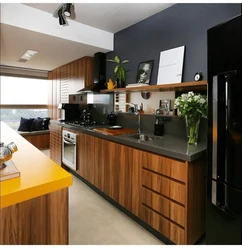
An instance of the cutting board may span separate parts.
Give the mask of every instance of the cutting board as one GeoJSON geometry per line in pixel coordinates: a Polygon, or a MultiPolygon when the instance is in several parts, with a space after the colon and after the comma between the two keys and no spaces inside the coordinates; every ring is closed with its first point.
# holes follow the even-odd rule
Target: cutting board
{"type": "Polygon", "coordinates": [[[121,135],[126,134],[137,133],[137,130],[126,128],[117,129],[103,128],[96,128],[92,130],[95,131],[108,135],[121,135]]]}

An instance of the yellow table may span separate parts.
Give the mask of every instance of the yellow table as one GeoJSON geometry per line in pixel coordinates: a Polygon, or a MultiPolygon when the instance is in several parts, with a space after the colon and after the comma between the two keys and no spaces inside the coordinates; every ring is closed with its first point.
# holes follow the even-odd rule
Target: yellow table
{"type": "Polygon", "coordinates": [[[13,154],[12,160],[20,172],[20,177],[0,182],[0,244],[68,244],[68,188],[72,183],[72,176],[66,171],[27,141],[15,131],[8,127],[5,123],[0,122],[0,134],[1,142],[8,143],[13,142],[18,146],[18,151],[13,154]]]}

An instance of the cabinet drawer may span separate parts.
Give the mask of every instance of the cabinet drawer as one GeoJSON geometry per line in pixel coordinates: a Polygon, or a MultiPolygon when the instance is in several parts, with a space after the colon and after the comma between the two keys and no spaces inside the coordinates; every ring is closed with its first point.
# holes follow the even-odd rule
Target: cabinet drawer
{"type": "Polygon", "coordinates": [[[180,181],[186,183],[187,179],[187,167],[185,162],[168,158],[145,152],[144,152],[143,156],[143,160],[142,167],[148,169],[175,179],[180,181]]]}
{"type": "Polygon", "coordinates": [[[177,244],[185,244],[185,234],[183,229],[164,218],[143,205],[142,206],[142,220],[144,221],[156,230],[158,231],[173,242],[177,244]]]}
{"type": "Polygon", "coordinates": [[[171,220],[179,224],[184,227],[185,227],[185,208],[155,193],[143,187],[142,190],[142,203],[143,203],[160,213],[167,217],[171,220]]]}
{"type": "Polygon", "coordinates": [[[142,185],[143,185],[174,200],[182,204],[185,204],[185,199],[186,195],[185,190],[185,185],[182,184],[175,181],[170,180],[167,178],[151,172],[143,169],[142,172],[142,185]]]}

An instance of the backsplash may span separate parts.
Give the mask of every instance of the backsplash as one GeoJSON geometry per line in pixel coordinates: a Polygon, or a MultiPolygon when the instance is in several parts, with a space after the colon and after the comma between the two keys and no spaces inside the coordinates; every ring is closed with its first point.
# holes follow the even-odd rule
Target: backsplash
{"type": "Polygon", "coordinates": [[[131,103],[135,103],[140,105],[141,101],[143,104],[143,109],[146,114],[150,114],[155,110],[159,108],[159,101],[162,99],[170,99],[171,101],[171,109],[173,109],[175,97],[175,92],[173,91],[165,91],[163,92],[150,92],[150,98],[146,100],[142,98],[141,93],[139,92],[134,92],[129,93],[129,102],[131,103]]]}
{"type": "MultiPolygon", "coordinates": [[[[169,116],[167,117],[171,120],[164,122],[164,135],[172,135],[178,138],[186,140],[187,139],[186,134],[186,129],[185,122],[183,117],[173,116],[169,116]]],[[[120,125],[124,127],[128,127],[137,130],[138,126],[137,121],[138,118],[137,115],[130,113],[116,113],[117,117],[117,125],[120,125]]],[[[156,115],[141,114],[141,129],[142,133],[153,134],[154,132],[154,126],[156,118],[156,115]]],[[[206,142],[207,138],[207,119],[203,118],[202,118],[200,122],[199,133],[199,141],[197,142],[206,142]]]]}

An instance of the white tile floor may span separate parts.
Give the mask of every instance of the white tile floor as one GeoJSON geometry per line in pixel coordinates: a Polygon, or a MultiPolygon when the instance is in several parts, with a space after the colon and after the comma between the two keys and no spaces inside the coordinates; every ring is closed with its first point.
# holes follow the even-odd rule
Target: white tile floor
{"type": "MultiPolygon", "coordinates": [[[[77,178],[73,176],[73,184],[69,189],[69,244],[72,245],[161,245],[163,243],[119,210],[112,205],[77,178]]],[[[49,156],[49,150],[42,150],[42,152],[49,156]]]]}

